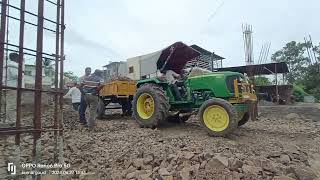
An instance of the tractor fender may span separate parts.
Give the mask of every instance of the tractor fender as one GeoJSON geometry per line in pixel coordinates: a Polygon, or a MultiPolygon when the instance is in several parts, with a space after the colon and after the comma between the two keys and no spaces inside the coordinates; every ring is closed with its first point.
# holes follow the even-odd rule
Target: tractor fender
{"type": "Polygon", "coordinates": [[[147,79],[138,81],[136,85],[137,87],[138,88],[143,85],[146,84],[157,84],[163,87],[169,86],[168,85],[167,83],[156,78],[149,78],[151,79],[147,79]]]}

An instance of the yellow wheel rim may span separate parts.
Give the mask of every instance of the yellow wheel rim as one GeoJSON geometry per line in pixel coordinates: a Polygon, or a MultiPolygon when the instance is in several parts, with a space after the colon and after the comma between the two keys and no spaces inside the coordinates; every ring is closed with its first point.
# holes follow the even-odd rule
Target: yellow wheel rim
{"type": "Polygon", "coordinates": [[[223,131],[224,130],[228,127],[229,123],[229,116],[226,110],[222,107],[218,105],[212,105],[208,107],[207,107],[204,112],[203,115],[204,124],[211,130],[217,132],[223,131]]]}
{"type": "Polygon", "coordinates": [[[153,97],[149,94],[148,93],[144,93],[140,95],[137,101],[137,111],[139,115],[142,119],[149,119],[154,113],[154,101],[153,97]]]}

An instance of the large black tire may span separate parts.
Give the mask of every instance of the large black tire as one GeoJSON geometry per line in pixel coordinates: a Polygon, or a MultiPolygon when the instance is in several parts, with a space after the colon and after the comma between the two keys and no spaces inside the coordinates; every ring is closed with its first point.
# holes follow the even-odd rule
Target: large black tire
{"type": "Polygon", "coordinates": [[[238,116],[236,111],[232,104],[231,104],[227,101],[223,99],[217,98],[213,98],[204,102],[200,108],[199,111],[198,115],[201,122],[201,123],[210,136],[224,136],[231,133],[237,126],[238,116]],[[221,123],[225,126],[220,129],[216,130],[217,128],[216,129],[211,127],[210,129],[206,123],[212,123],[213,125],[212,126],[219,124],[222,119],[221,118],[221,114],[215,114],[215,113],[210,116],[210,119],[207,115],[207,114],[204,115],[205,111],[213,106],[214,106],[217,108],[219,108],[223,111],[227,113],[227,115],[224,114],[226,118],[226,121],[221,123]],[[205,115],[206,117],[205,118],[209,118],[206,122],[205,122],[204,118],[205,115]]]}
{"type": "Polygon", "coordinates": [[[170,107],[168,99],[165,94],[164,90],[159,86],[155,84],[145,84],[138,88],[136,93],[133,99],[133,116],[137,123],[142,127],[154,128],[155,127],[162,123],[168,116],[169,111],[170,107]],[[152,97],[154,104],[153,108],[154,106],[153,112],[150,117],[146,118],[142,118],[139,113],[138,110],[138,100],[140,96],[144,96],[146,94],[152,97]]]}
{"type": "Polygon", "coordinates": [[[109,103],[105,104],[105,102],[101,99],[98,100],[97,111],[97,118],[99,119],[103,118],[103,117],[105,114],[105,108],[108,104],[109,103]]]}
{"type": "Polygon", "coordinates": [[[241,120],[238,122],[238,126],[241,126],[245,124],[249,121],[250,117],[250,115],[247,111],[243,116],[241,120]]]}

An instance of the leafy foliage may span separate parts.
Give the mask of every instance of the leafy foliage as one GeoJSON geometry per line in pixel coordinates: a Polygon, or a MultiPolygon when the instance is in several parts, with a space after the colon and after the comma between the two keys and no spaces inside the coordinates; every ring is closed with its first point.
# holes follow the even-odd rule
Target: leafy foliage
{"type": "Polygon", "coordinates": [[[43,63],[45,74],[47,76],[53,75],[54,74],[54,70],[52,66],[52,61],[50,59],[46,58],[44,58],[43,63]]]}
{"type": "Polygon", "coordinates": [[[64,72],[64,76],[67,77],[73,81],[77,81],[78,80],[78,76],[77,76],[71,71],[66,71],[68,72],[64,72]]]}
{"type": "Polygon", "coordinates": [[[256,77],[255,78],[255,84],[259,86],[260,84],[260,86],[267,85],[271,85],[272,84],[270,80],[266,77],[260,76],[256,77]]]}
{"type": "Polygon", "coordinates": [[[44,58],[43,63],[43,64],[45,67],[49,67],[51,65],[52,61],[49,59],[48,58],[44,58]]]}
{"type": "Polygon", "coordinates": [[[305,43],[298,43],[294,41],[287,43],[285,47],[282,49],[273,54],[271,58],[273,61],[280,62],[285,62],[288,64],[289,72],[286,77],[289,83],[294,83],[297,81],[303,81],[304,73],[310,61],[308,57],[305,56],[306,47],[307,47],[305,43]]]}
{"type": "Polygon", "coordinates": [[[303,101],[303,96],[310,94],[314,96],[318,99],[320,99],[320,75],[319,77],[320,71],[320,44],[312,49],[315,51],[317,62],[311,62],[307,52],[307,47],[311,47],[311,43],[298,43],[293,41],[286,44],[283,48],[272,55],[272,60],[278,62],[287,62],[288,66],[290,72],[286,75],[286,79],[289,83],[294,84],[294,89],[293,94],[297,100],[303,101]]]}
{"type": "Polygon", "coordinates": [[[308,95],[303,89],[301,86],[301,84],[300,86],[298,85],[293,85],[293,94],[292,94],[297,102],[302,102],[304,100],[304,96],[308,95]]]}
{"type": "Polygon", "coordinates": [[[318,99],[320,99],[320,68],[319,63],[315,63],[315,64],[309,66],[307,70],[306,71],[304,79],[304,83],[302,84],[306,87],[304,89],[309,93],[313,95],[318,99]]]}

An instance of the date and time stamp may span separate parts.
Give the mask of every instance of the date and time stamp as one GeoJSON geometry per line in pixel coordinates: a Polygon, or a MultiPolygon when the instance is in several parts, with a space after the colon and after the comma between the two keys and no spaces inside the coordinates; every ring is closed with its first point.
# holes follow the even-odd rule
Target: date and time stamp
{"type": "Polygon", "coordinates": [[[13,163],[8,163],[8,173],[12,175],[20,174],[23,175],[86,175],[93,174],[95,173],[85,171],[83,170],[76,170],[72,169],[70,164],[66,163],[43,164],[39,163],[22,163],[18,165],[18,169],[17,166],[13,163]]]}

